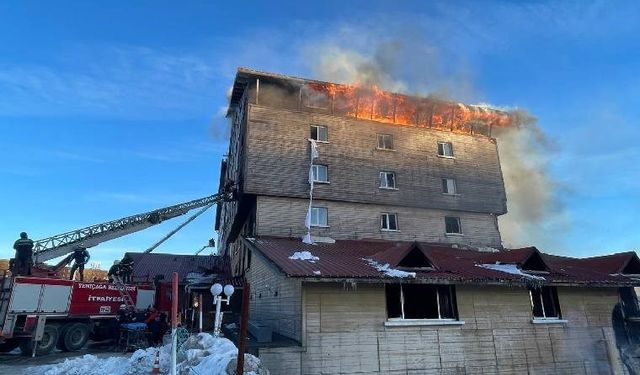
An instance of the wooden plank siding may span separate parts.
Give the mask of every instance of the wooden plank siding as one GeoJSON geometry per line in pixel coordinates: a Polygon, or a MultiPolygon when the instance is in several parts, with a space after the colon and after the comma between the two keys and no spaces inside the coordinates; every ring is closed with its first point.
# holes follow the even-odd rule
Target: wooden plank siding
{"type": "Polygon", "coordinates": [[[506,198],[495,139],[427,129],[401,126],[327,115],[249,105],[246,152],[247,168],[244,191],[251,194],[308,198],[309,142],[311,124],[328,126],[329,143],[318,143],[319,157],[315,162],[328,165],[330,185],[318,186],[315,195],[320,199],[414,207],[501,214],[506,213],[506,198]],[[398,190],[379,190],[379,171],[392,171],[396,173],[398,190]],[[377,133],[393,135],[395,151],[377,150],[377,133]],[[444,141],[453,143],[455,159],[437,157],[437,141],[444,141]],[[441,178],[456,178],[459,195],[451,196],[442,194],[441,178]]]}
{"type": "MultiPolygon", "coordinates": [[[[474,246],[482,246],[501,247],[501,239],[495,216],[490,214],[395,206],[318,200],[314,200],[314,206],[328,208],[328,228],[312,228],[311,233],[315,236],[325,236],[337,239],[380,239],[398,241],[417,241],[464,244],[474,246]],[[383,212],[397,213],[399,231],[381,231],[380,226],[380,215],[383,212]],[[455,216],[460,217],[463,236],[445,234],[445,216],[455,216]]],[[[257,203],[256,234],[262,236],[301,237],[307,232],[304,224],[309,200],[263,196],[258,196],[257,203]]]]}
{"type": "Polygon", "coordinates": [[[308,375],[331,374],[603,374],[625,373],[621,367],[611,367],[619,361],[618,352],[611,349],[612,332],[610,310],[618,300],[616,288],[559,288],[559,297],[563,316],[569,323],[536,325],[530,323],[531,311],[527,289],[493,286],[457,286],[457,297],[460,319],[466,322],[460,326],[433,326],[387,327],[383,325],[386,318],[384,289],[382,285],[359,284],[355,285],[305,283],[304,327],[304,346],[300,348],[260,349],[260,356],[268,359],[270,371],[275,374],[308,375]]]}

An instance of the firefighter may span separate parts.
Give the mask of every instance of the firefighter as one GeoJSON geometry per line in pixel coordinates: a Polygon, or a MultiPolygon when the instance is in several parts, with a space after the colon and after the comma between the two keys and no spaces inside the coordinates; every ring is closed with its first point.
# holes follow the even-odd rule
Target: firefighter
{"type": "Polygon", "coordinates": [[[133,264],[134,262],[132,258],[127,254],[126,254],[119,264],[122,277],[123,283],[131,283],[131,277],[133,269],[133,264]]]}
{"type": "Polygon", "coordinates": [[[76,248],[73,253],[72,256],[74,263],[70,271],[70,280],[74,280],[75,271],[79,269],[80,281],[83,281],[84,277],[83,273],[85,264],[87,263],[90,258],[90,255],[86,248],[76,248]]]}
{"type": "Polygon", "coordinates": [[[120,262],[119,260],[115,260],[113,264],[108,271],[108,274],[107,274],[109,282],[114,282],[114,278],[116,277],[120,277],[121,275],[121,271],[120,262]]]}
{"type": "Polygon", "coordinates": [[[31,269],[33,261],[32,259],[34,243],[28,236],[26,232],[21,232],[20,237],[14,244],[14,248],[16,252],[15,259],[13,266],[13,270],[16,275],[31,275],[31,269]]]}

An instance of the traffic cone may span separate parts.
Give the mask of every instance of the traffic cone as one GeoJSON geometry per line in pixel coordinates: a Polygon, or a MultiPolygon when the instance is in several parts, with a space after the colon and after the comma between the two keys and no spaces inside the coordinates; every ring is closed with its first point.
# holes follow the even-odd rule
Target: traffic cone
{"type": "Polygon", "coordinates": [[[152,370],[150,374],[161,374],[160,370],[159,355],[159,349],[156,353],[155,360],[153,365],[152,370]]]}

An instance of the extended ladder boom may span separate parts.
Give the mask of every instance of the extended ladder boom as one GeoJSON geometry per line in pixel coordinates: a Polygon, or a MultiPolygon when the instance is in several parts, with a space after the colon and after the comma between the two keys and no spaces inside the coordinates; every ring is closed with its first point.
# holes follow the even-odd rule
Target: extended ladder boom
{"type": "Polygon", "coordinates": [[[90,226],[36,241],[34,245],[34,262],[42,262],[66,255],[79,248],[88,248],[93,247],[103,242],[134,233],[160,223],[165,220],[171,219],[184,214],[190,210],[214,204],[232,198],[232,192],[222,192],[210,196],[175,205],[162,208],[148,212],[90,226]]]}

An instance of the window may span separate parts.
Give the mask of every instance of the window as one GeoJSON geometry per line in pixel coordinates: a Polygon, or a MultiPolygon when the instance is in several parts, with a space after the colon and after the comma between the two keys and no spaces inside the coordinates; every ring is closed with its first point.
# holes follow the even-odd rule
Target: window
{"type": "Polygon", "coordinates": [[[381,216],[381,228],[382,230],[391,231],[397,231],[398,229],[397,214],[393,213],[382,213],[381,216]]]}
{"type": "Polygon", "coordinates": [[[457,194],[456,181],[453,179],[447,178],[443,178],[442,181],[442,192],[445,194],[453,195],[457,194]]]}
{"type": "Polygon", "coordinates": [[[542,287],[540,288],[533,288],[529,290],[533,315],[534,319],[561,319],[561,314],[556,287],[542,287]]]}
{"type": "Polygon", "coordinates": [[[329,182],[328,181],[328,167],[325,165],[313,165],[312,168],[312,178],[314,182],[325,183],[329,182]]]}
{"type": "Polygon", "coordinates": [[[452,143],[448,142],[438,142],[438,155],[444,157],[450,157],[450,158],[454,157],[452,143]]]}
{"type": "Polygon", "coordinates": [[[445,217],[445,220],[446,234],[462,234],[461,230],[460,219],[459,217],[445,217]]]}
{"type": "Polygon", "coordinates": [[[380,188],[391,189],[395,189],[396,187],[396,183],[395,172],[381,171],[379,176],[380,182],[380,188]]]}
{"type": "Polygon", "coordinates": [[[323,207],[312,207],[311,210],[311,226],[328,226],[328,209],[323,207]]]}
{"type": "Polygon", "coordinates": [[[393,136],[388,134],[378,134],[377,137],[378,146],[376,147],[379,149],[389,150],[393,150],[394,148],[393,140],[393,136]]]}
{"type": "Polygon", "coordinates": [[[328,142],[328,130],[326,126],[315,125],[311,125],[310,131],[310,135],[311,139],[321,142],[328,142]]]}
{"type": "Polygon", "coordinates": [[[451,320],[457,320],[458,316],[455,295],[455,288],[451,285],[400,284],[386,284],[386,295],[387,315],[390,320],[407,319],[428,319],[451,320]]]}

